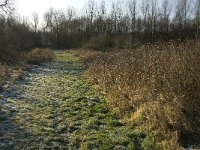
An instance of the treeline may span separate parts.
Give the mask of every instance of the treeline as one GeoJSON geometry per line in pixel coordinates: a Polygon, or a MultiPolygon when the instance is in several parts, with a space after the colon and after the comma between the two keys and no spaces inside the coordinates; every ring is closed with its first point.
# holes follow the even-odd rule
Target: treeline
{"type": "Polygon", "coordinates": [[[137,0],[128,0],[124,2],[116,1],[112,2],[111,6],[107,6],[105,1],[97,2],[99,1],[90,0],[87,5],[82,11],[80,16],[74,8],[68,8],[66,12],[61,10],[49,9],[44,16],[46,27],[44,32],[48,34],[47,38],[48,44],[54,47],[61,48],[79,47],[83,45],[94,45],[101,47],[124,46],[124,45],[133,46],[138,43],[150,42],[159,41],[157,40],[165,41],[171,39],[182,40],[191,38],[193,39],[199,37],[200,11],[200,0],[178,0],[174,1],[166,0],[162,0],[162,2],[155,0],[143,0],[142,2],[137,0]]]}
{"type": "Polygon", "coordinates": [[[29,24],[29,23],[24,20],[20,21],[20,19],[18,19],[10,17],[6,18],[2,16],[0,16],[0,48],[3,49],[11,49],[22,50],[26,50],[27,48],[31,48],[35,46],[39,46],[40,44],[40,36],[37,35],[40,33],[35,33],[31,28],[29,24]]]}
{"type": "Polygon", "coordinates": [[[39,27],[39,21],[37,13],[34,14],[32,18],[33,23],[20,19],[12,15],[6,15],[4,12],[6,7],[10,4],[2,2],[10,2],[10,0],[5,0],[0,3],[0,15],[0,50],[25,50],[36,47],[47,47],[63,49],[66,48],[76,48],[80,47],[93,48],[120,47],[130,47],[137,46],[138,43],[154,42],[159,40],[164,41],[172,39],[181,40],[193,38],[194,39],[199,37],[200,21],[200,0],[178,0],[174,1],[166,0],[159,1],[155,0],[145,0],[141,1],[137,0],[127,0],[123,2],[119,1],[114,1],[108,6],[105,0],[99,1],[89,0],[85,8],[78,12],[75,8],[71,7],[66,10],[58,10],[51,8],[45,13],[42,27],[39,27]]]}
{"type": "Polygon", "coordinates": [[[15,10],[15,8],[12,0],[0,0],[0,63],[13,63],[13,64],[19,61],[21,53],[21,51],[26,51],[30,50],[35,47],[41,46],[41,39],[40,32],[34,32],[29,22],[24,19],[22,19],[16,15],[17,13],[15,10]]]}

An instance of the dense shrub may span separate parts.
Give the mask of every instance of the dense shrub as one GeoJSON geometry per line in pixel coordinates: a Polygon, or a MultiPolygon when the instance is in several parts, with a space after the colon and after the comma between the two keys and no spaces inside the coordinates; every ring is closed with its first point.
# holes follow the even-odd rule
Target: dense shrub
{"type": "Polygon", "coordinates": [[[113,109],[123,117],[126,122],[156,137],[157,142],[160,142],[167,149],[178,149],[178,145],[182,143],[186,144],[194,141],[198,139],[200,131],[200,49],[200,43],[195,43],[179,44],[167,43],[169,44],[149,45],[133,50],[122,50],[99,54],[93,62],[87,72],[88,78],[108,97],[108,102],[113,109]]]}
{"type": "Polygon", "coordinates": [[[52,50],[50,49],[45,49],[38,48],[34,49],[27,54],[26,55],[26,59],[29,64],[40,64],[45,62],[50,61],[54,58],[54,54],[52,50]]]}

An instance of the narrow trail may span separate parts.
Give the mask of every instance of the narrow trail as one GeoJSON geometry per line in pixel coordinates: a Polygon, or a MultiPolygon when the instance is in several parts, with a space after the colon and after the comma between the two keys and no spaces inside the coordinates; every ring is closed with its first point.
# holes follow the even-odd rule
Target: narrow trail
{"type": "Polygon", "coordinates": [[[56,56],[55,61],[33,68],[25,75],[23,80],[16,81],[14,85],[6,90],[0,97],[0,150],[29,149],[112,149],[140,149],[141,135],[134,133],[133,130],[123,124],[116,115],[112,114],[106,105],[104,98],[97,93],[94,90],[83,77],[84,70],[79,59],[67,52],[55,52],[56,56]]]}

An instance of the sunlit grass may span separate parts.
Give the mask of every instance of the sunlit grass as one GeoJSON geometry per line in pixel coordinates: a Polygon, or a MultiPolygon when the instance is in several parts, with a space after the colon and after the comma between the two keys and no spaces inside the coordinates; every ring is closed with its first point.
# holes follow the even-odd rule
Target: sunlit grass
{"type": "MultiPolygon", "coordinates": [[[[186,144],[192,142],[198,141],[200,121],[199,122],[200,98],[200,58],[199,43],[191,42],[185,43],[187,44],[166,43],[155,45],[146,45],[137,49],[129,50],[116,50],[98,54],[93,58],[88,57],[89,59],[85,61],[90,63],[86,76],[107,97],[107,101],[114,112],[118,113],[127,123],[145,132],[155,139],[155,143],[161,143],[165,149],[179,149],[181,144],[186,144]],[[197,137],[193,140],[186,140],[191,136],[197,137]]],[[[87,57],[83,57],[84,61],[87,57]]],[[[154,142],[150,142],[150,146],[154,142]]],[[[88,54],[84,56],[89,56],[88,54]]],[[[80,55],[81,58],[82,53],[80,55]]]]}

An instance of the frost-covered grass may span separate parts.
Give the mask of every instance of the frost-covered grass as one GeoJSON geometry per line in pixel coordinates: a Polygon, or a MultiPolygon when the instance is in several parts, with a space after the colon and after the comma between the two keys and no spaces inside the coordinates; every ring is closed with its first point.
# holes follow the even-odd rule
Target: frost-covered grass
{"type": "MultiPolygon", "coordinates": [[[[86,81],[82,75],[84,71],[81,62],[78,58],[67,52],[57,52],[55,61],[43,65],[32,69],[32,70],[25,75],[24,80],[18,81],[9,89],[6,90],[0,98],[0,149],[83,149],[141,149],[143,140],[146,136],[141,133],[138,133],[123,123],[118,117],[110,111],[105,101],[103,96],[97,93],[90,84],[86,81]]],[[[150,147],[153,141],[149,140],[146,145],[150,147]]]]}

